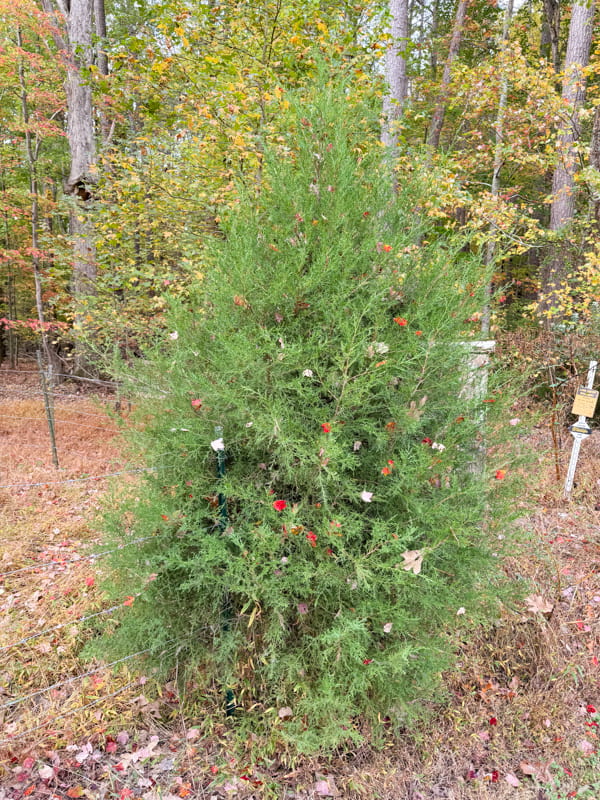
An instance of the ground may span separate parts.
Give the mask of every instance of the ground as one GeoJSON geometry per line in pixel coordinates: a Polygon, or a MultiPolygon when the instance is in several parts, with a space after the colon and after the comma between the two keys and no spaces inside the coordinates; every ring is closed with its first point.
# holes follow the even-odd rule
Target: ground
{"type": "MultiPolygon", "coordinates": [[[[476,629],[459,651],[456,671],[446,677],[446,702],[430,706],[427,721],[376,749],[367,745],[326,758],[287,761],[283,754],[259,755],[251,737],[245,747],[235,744],[225,721],[208,728],[200,710],[186,714],[175,681],[158,684],[145,674],[143,653],[110,667],[81,659],[89,616],[118,617],[131,599],[110,607],[98,586],[103,571],[101,526],[97,516],[108,491],[134,489],[141,465],[126,462],[118,428],[127,419],[128,405],[108,384],[67,380],[53,391],[59,468],[54,468],[42,393],[35,363],[24,359],[17,370],[0,369],[0,631],[0,798],[104,798],[108,800],[176,798],[300,798],[325,797],[406,800],[503,798],[547,800],[574,797],[600,800],[599,710],[600,699],[600,445],[597,433],[583,444],[572,498],[563,499],[562,483],[570,449],[566,412],[543,415],[531,431],[516,422],[515,430],[537,454],[537,460],[523,477],[522,515],[517,521],[525,536],[518,552],[503,562],[503,569],[529,586],[527,598],[512,605],[489,630],[476,629]]],[[[530,411],[523,406],[515,411],[526,417],[530,411]]]]}

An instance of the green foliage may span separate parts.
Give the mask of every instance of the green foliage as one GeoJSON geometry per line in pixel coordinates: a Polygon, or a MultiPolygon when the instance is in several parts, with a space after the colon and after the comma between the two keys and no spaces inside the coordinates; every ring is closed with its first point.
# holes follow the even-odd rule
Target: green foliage
{"type": "Polygon", "coordinates": [[[465,386],[464,322],[483,303],[481,264],[460,239],[439,239],[415,211],[425,200],[418,175],[395,195],[381,161],[372,114],[346,94],[320,86],[321,99],[297,108],[291,134],[265,157],[261,195],[247,195],[223,222],[224,238],[213,243],[213,264],[191,310],[175,305],[169,319],[170,331],[130,372],[131,386],[137,389],[140,424],[133,439],[154,471],[136,491],[136,499],[112,514],[111,527],[119,544],[144,536],[152,539],[118,551],[115,596],[136,596],[120,624],[99,646],[123,653],[149,646],[163,667],[175,664],[204,691],[215,686],[234,692],[238,717],[248,715],[302,750],[329,748],[359,735],[359,719],[406,722],[430,696],[453,653],[452,634],[464,618],[471,626],[494,610],[500,578],[487,521],[499,481],[477,469],[483,414],[495,405],[469,398],[465,386]]]}

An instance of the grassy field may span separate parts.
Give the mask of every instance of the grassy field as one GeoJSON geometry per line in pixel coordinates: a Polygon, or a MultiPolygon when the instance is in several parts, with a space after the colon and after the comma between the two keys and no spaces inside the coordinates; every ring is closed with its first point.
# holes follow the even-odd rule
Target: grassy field
{"type": "MultiPolygon", "coordinates": [[[[110,606],[98,587],[104,561],[91,555],[103,548],[98,513],[111,484],[134,495],[139,465],[125,462],[117,428],[125,413],[110,392],[68,381],[56,390],[55,407],[59,469],[53,468],[43,400],[33,365],[25,362],[18,373],[0,369],[0,792],[1,798],[172,798],[305,798],[331,796],[350,799],[509,798],[600,798],[599,714],[600,700],[600,449],[597,434],[584,444],[571,501],[563,500],[548,421],[543,421],[528,435],[538,461],[523,479],[523,515],[518,522],[527,536],[518,556],[501,565],[510,575],[530,583],[529,602],[507,609],[491,630],[474,629],[458,654],[458,669],[446,678],[447,698],[442,705],[429,704],[426,722],[376,749],[366,745],[328,758],[292,762],[282,753],[268,754],[251,735],[245,745],[235,741],[225,721],[208,723],[199,704],[189,706],[174,681],[159,685],[146,673],[143,653],[111,667],[80,658],[89,633],[85,618],[96,615],[116,621],[126,611],[127,597],[110,606]]],[[[561,426],[557,454],[563,474],[570,450],[570,438],[561,426]]]]}

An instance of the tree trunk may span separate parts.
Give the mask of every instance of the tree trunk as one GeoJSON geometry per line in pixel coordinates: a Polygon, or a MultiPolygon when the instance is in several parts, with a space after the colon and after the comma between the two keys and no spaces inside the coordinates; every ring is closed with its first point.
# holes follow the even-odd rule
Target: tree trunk
{"type": "Polygon", "coordinates": [[[541,55],[552,62],[556,73],[560,68],[560,0],[543,0],[543,15],[540,47],[541,55]]]}
{"type": "Polygon", "coordinates": [[[398,139],[397,124],[401,117],[408,92],[408,82],[406,52],[409,39],[409,23],[408,0],[389,0],[390,6],[391,24],[390,28],[391,42],[387,50],[385,65],[387,89],[383,102],[384,121],[382,135],[382,140],[393,156],[397,149],[398,139]]]}
{"type": "MultiPolygon", "coordinates": [[[[100,74],[105,77],[109,75],[109,64],[107,54],[105,50],[107,33],[105,8],[105,4],[104,0],[94,0],[94,7],[93,11],[94,19],[94,26],[96,38],[96,63],[100,74]]],[[[101,140],[104,145],[109,144],[112,137],[113,127],[107,115],[105,108],[101,105],[98,110],[98,114],[100,126],[101,140]]]]}
{"type": "MultiPolygon", "coordinates": [[[[593,122],[590,149],[590,165],[598,172],[600,178],[600,106],[596,106],[593,122]]],[[[590,218],[593,220],[597,233],[600,232],[600,192],[597,188],[593,187],[590,203],[590,218]]]]}
{"type": "Polygon", "coordinates": [[[109,75],[108,58],[104,48],[107,35],[105,8],[104,0],[94,0],[94,16],[95,32],[97,39],[96,56],[96,60],[99,72],[104,76],[109,75]]]}
{"type": "MultiPolygon", "coordinates": [[[[50,344],[46,326],[43,297],[39,232],[39,193],[38,162],[41,143],[37,135],[33,134],[30,125],[29,99],[22,57],[18,66],[18,72],[20,91],[21,115],[25,132],[25,146],[29,175],[31,226],[31,253],[35,292],[36,309],[38,318],[42,348],[48,366],[50,382],[55,383],[53,375],[60,371],[55,352],[50,344]]],[[[21,30],[17,28],[17,44],[22,50],[23,46],[21,30]]]]}
{"type": "MultiPolygon", "coordinates": [[[[70,154],[70,170],[64,189],[73,199],[70,212],[70,232],[73,243],[73,259],[72,288],[75,311],[75,327],[80,330],[84,327],[81,310],[85,297],[95,293],[96,263],[92,224],[89,218],[89,211],[96,179],[94,168],[96,155],[92,98],[92,89],[88,71],[93,59],[92,37],[94,0],[41,0],[43,10],[54,19],[54,41],[63,57],[66,68],[67,136],[70,154]],[[62,38],[60,20],[62,16],[66,25],[66,41],[62,38]]],[[[103,7],[97,11],[97,24],[104,25],[103,7]]],[[[85,358],[79,349],[75,359],[82,364],[85,358]]]]}
{"type": "MultiPolygon", "coordinates": [[[[495,144],[491,188],[491,193],[494,198],[498,198],[500,191],[500,174],[504,161],[504,122],[506,111],[509,85],[506,60],[508,54],[509,32],[513,11],[513,0],[508,0],[504,17],[502,39],[502,69],[500,87],[500,94],[495,125],[495,144]]],[[[492,291],[491,277],[487,289],[487,300],[483,310],[481,329],[483,335],[488,337],[490,329],[491,308],[490,303],[492,291]]],[[[489,269],[494,261],[496,253],[496,232],[490,229],[484,261],[485,265],[489,269]]]]}
{"type": "MultiPolygon", "coordinates": [[[[586,77],[584,70],[588,63],[591,46],[594,12],[594,1],[578,0],[572,7],[562,89],[562,97],[567,118],[558,138],[558,160],[554,171],[552,189],[553,200],[550,213],[550,231],[559,232],[571,223],[575,214],[575,177],[577,170],[577,155],[575,146],[580,137],[581,127],[579,112],[585,100],[586,77]]],[[[569,257],[567,243],[559,243],[542,271],[541,284],[540,311],[546,312],[561,305],[557,296],[560,284],[568,271],[565,262],[569,257]]]]}
{"type": "Polygon", "coordinates": [[[435,0],[431,12],[432,15],[430,37],[431,37],[430,56],[430,62],[431,78],[434,82],[437,80],[438,68],[438,62],[437,45],[435,40],[438,31],[439,19],[439,0],[435,0]]]}
{"type": "Polygon", "coordinates": [[[427,135],[427,143],[434,148],[438,148],[445,115],[453,63],[459,51],[463,33],[465,19],[470,0],[459,0],[455,16],[448,55],[444,67],[440,89],[427,135]]]}

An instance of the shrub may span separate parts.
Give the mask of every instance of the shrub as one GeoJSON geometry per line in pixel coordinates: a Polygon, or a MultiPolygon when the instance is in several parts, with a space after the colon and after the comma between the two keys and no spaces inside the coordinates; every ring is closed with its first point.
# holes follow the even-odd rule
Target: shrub
{"type": "Polygon", "coordinates": [[[469,398],[465,388],[465,322],[481,304],[485,280],[479,260],[460,238],[436,238],[435,227],[423,213],[428,184],[419,176],[393,196],[369,112],[329,89],[320,101],[305,105],[280,150],[266,155],[260,193],[249,193],[223,223],[223,240],[214,243],[213,265],[194,308],[173,308],[169,332],[132,372],[142,421],[136,442],[155,473],[150,473],[135,502],[117,511],[112,526],[120,543],[148,535],[152,539],[118,552],[116,593],[138,596],[119,627],[101,646],[121,652],[147,646],[167,665],[177,662],[202,690],[217,686],[235,698],[236,715],[262,719],[301,750],[328,748],[359,735],[357,719],[405,721],[429,698],[453,652],[452,632],[466,618],[472,626],[494,607],[500,573],[485,530],[494,479],[476,468],[486,398],[469,398]]]}

